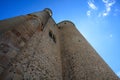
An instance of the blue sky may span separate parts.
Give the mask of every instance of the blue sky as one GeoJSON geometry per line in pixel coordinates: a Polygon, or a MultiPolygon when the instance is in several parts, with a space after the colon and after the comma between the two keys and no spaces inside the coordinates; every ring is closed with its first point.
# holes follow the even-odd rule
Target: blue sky
{"type": "Polygon", "coordinates": [[[99,54],[118,76],[120,76],[120,35],[120,0],[4,0],[0,2],[0,20],[26,14],[34,12],[43,10],[45,8],[49,8],[51,9],[53,13],[53,17],[56,22],[57,23],[63,20],[70,20],[75,23],[75,24],[78,29],[84,36],[95,49],[99,54]]]}

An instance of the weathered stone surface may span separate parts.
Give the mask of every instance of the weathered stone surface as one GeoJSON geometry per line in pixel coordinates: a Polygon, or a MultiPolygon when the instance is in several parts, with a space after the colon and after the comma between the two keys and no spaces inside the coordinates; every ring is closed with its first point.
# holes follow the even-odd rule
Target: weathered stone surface
{"type": "Polygon", "coordinates": [[[26,15],[26,16],[18,17],[8,20],[6,20],[2,22],[0,22],[0,26],[1,25],[5,26],[5,28],[1,27],[0,31],[3,30],[0,35],[0,80],[119,80],[119,79],[115,74],[90,45],[86,40],[77,30],[72,22],[68,21],[64,21],[58,24],[55,23],[51,16],[52,12],[48,9],[45,9],[47,10],[26,15]],[[10,29],[6,26],[8,25],[9,25],[10,29]],[[4,23],[6,22],[7,24],[4,23]]]}
{"type": "Polygon", "coordinates": [[[63,76],[63,80],[119,80],[119,79],[116,75],[103,60],[97,53],[90,45],[86,40],[76,28],[74,24],[72,22],[68,21],[64,21],[60,23],[59,22],[58,26],[60,30],[59,29],[60,37],[61,53],[62,66],[63,76]]]}

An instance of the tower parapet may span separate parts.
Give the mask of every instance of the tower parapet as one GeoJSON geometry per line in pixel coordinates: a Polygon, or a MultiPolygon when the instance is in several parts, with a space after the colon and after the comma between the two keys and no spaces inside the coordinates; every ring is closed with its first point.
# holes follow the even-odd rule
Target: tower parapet
{"type": "Polygon", "coordinates": [[[45,8],[44,11],[48,12],[51,17],[52,15],[52,10],[48,8],[45,8]]]}
{"type": "Polygon", "coordinates": [[[7,31],[12,29],[18,26],[19,25],[24,24],[22,23],[29,21],[27,20],[31,20],[35,19],[39,21],[39,25],[43,26],[48,20],[52,15],[52,11],[48,8],[44,9],[43,11],[31,13],[32,14],[24,15],[16,17],[3,20],[0,21],[0,34],[7,31]]]}

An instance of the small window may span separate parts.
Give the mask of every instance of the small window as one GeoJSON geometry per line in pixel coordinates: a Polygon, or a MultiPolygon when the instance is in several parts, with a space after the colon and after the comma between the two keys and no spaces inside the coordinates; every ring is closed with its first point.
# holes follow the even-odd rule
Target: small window
{"type": "Polygon", "coordinates": [[[52,39],[52,32],[50,30],[49,35],[52,39]]]}
{"type": "Polygon", "coordinates": [[[56,43],[56,39],[54,33],[53,35],[52,31],[49,31],[49,35],[52,40],[56,43]]]}
{"type": "Polygon", "coordinates": [[[56,44],[56,39],[54,35],[53,36],[53,40],[56,44]]]}
{"type": "Polygon", "coordinates": [[[44,26],[42,22],[41,27],[41,31],[43,31],[45,26],[44,26]]]}

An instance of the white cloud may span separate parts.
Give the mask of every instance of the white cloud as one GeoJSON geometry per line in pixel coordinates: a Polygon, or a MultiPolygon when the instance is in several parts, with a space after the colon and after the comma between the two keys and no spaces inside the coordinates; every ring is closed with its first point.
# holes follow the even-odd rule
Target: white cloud
{"type": "Polygon", "coordinates": [[[107,16],[108,14],[108,12],[105,12],[101,15],[103,16],[107,16]]]}
{"type": "Polygon", "coordinates": [[[102,0],[104,4],[106,9],[105,10],[102,15],[102,16],[106,16],[109,15],[110,11],[111,11],[111,7],[115,4],[115,0],[102,0]]]}
{"type": "Polygon", "coordinates": [[[94,4],[94,0],[88,0],[87,4],[88,3],[89,10],[86,12],[87,16],[91,16],[92,13],[98,9],[96,5],[94,4]]]}
{"type": "MultiPolygon", "coordinates": [[[[98,4],[98,6],[95,5],[95,1],[93,0],[88,0],[88,3],[87,1],[89,8],[89,9],[86,14],[88,15],[86,16],[96,15],[96,13],[98,17],[104,17],[109,15],[112,9],[112,7],[116,2],[116,0],[100,0],[102,1],[102,5],[103,3],[105,8],[103,8],[101,12],[99,9],[101,8],[98,4]]],[[[116,10],[118,11],[113,11],[116,12],[118,13],[120,11],[116,10]]],[[[118,14],[114,13],[112,14],[116,15],[118,14]]]]}
{"type": "Polygon", "coordinates": [[[88,10],[87,12],[87,16],[90,16],[91,15],[91,11],[88,10]]]}
{"type": "Polygon", "coordinates": [[[91,9],[96,10],[97,10],[97,8],[93,2],[95,1],[88,1],[88,4],[91,9]]]}
{"type": "MultiPolygon", "coordinates": [[[[112,6],[117,2],[114,0],[100,0],[102,1],[102,5],[103,3],[105,8],[103,9],[101,10],[103,11],[99,11],[100,7],[101,8],[98,4],[98,6],[95,5],[95,1],[93,0],[88,0],[88,3],[87,1],[89,8],[89,10],[87,12],[87,16],[91,16],[91,14],[95,14],[93,15],[97,14],[98,17],[103,17],[108,16],[112,9],[112,6]]],[[[114,15],[116,15],[115,13],[114,15]]]]}

